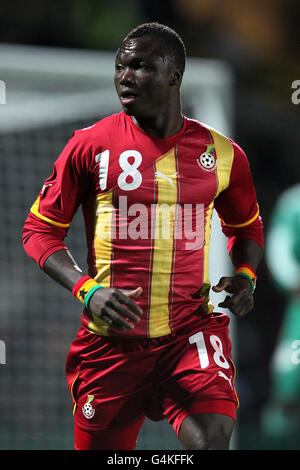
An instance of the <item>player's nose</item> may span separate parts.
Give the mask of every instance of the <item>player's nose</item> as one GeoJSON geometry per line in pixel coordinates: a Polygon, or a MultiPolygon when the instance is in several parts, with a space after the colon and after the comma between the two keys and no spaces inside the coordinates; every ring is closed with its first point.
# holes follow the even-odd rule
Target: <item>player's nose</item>
{"type": "Polygon", "coordinates": [[[134,74],[132,69],[128,67],[125,67],[122,71],[119,81],[120,85],[130,85],[134,84],[134,74]]]}

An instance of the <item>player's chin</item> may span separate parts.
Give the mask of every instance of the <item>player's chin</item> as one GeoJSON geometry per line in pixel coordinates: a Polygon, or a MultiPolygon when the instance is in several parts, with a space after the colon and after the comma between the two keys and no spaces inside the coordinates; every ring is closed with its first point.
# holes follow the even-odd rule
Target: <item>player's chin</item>
{"type": "Polygon", "coordinates": [[[144,115],[145,102],[144,104],[143,101],[140,96],[129,96],[131,97],[124,98],[120,97],[120,101],[124,112],[128,115],[144,115]]]}
{"type": "Polygon", "coordinates": [[[126,106],[122,106],[124,113],[130,116],[135,114],[134,109],[131,108],[126,106]]]}
{"type": "Polygon", "coordinates": [[[139,107],[134,104],[135,103],[131,103],[125,104],[121,103],[122,105],[123,110],[125,114],[130,115],[134,115],[138,113],[139,111],[139,107]]]}

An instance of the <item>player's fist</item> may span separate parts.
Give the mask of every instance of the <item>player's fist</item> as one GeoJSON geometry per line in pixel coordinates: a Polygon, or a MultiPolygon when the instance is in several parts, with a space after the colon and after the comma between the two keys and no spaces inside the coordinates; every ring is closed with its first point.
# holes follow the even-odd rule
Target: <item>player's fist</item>
{"type": "Polygon", "coordinates": [[[253,310],[254,302],[251,285],[249,281],[245,277],[239,276],[234,276],[232,277],[222,277],[219,281],[217,285],[212,287],[212,291],[219,293],[224,291],[232,295],[227,295],[223,301],[217,305],[222,308],[227,308],[234,314],[241,317],[248,313],[252,308],[253,310]]]}
{"type": "Polygon", "coordinates": [[[135,325],[140,321],[140,316],[144,313],[134,300],[140,296],[142,292],[142,287],[138,287],[133,290],[128,290],[112,288],[105,288],[96,290],[89,301],[89,310],[95,314],[99,318],[106,322],[111,327],[120,331],[123,331],[127,329],[133,329],[135,325]]]}

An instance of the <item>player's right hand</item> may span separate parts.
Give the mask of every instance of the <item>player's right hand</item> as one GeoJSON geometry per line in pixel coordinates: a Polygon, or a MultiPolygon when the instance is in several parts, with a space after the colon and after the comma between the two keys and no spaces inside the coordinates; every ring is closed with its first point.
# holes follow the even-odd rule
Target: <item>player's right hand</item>
{"type": "Polygon", "coordinates": [[[140,318],[143,313],[142,309],[137,305],[134,299],[140,296],[143,288],[139,287],[133,290],[128,290],[112,288],[104,288],[96,290],[89,301],[89,310],[99,318],[106,322],[111,327],[117,330],[122,331],[129,329],[133,329],[140,320],[140,318]]]}

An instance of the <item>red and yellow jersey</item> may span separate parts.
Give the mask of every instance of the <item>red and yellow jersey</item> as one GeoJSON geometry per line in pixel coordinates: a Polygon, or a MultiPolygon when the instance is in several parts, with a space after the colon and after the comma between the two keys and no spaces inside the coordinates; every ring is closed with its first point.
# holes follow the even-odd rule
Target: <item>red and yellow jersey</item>
{"type": "Polygon", "coordinates": [[[134,124],[131,118],[122,112],[103,119],[90,127],[76,131],[55,163],[52,174],[45,182],[24,225],[24,246],[28,254],[36,260],[41,267],[51,253],[66,246],[64,240],[76,209],[82,206],[86,229],[89,274],[104,287],[131,289],[141,286],[144,293],[136,300],[145,313],[133,331],[122,333],[110,330],[107,324],[85,309],[82,316],[82,325],[95,334],[143,337],[160,337],[209,320],[207,316],[214,309],[209,300],[209,255],[211,218],[214,207],[219,214],[224,232],[229,238],[229,245],[244,237],[262,243],[262,226],[248,161],[240,147],[230,139],[203,124],[185,117],[183,126],[179,132],[169,138],[159,138],[148,134],[134,124]]]}

